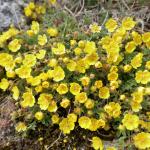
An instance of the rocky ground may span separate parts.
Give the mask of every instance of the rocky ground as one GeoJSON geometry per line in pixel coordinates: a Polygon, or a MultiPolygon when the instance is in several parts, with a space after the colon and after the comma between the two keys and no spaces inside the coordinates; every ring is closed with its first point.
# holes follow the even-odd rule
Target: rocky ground
{"type": "Polygon", "coordinates": [[[13,24],[18,27],[21,26],[23,26],[25,21],[23,16],[22,13],[23,8],[26,4],[27,0],[26,2],[23,0],[0,0],[0,31],[2,31],[7,28],[12,24],[13,24]]]}

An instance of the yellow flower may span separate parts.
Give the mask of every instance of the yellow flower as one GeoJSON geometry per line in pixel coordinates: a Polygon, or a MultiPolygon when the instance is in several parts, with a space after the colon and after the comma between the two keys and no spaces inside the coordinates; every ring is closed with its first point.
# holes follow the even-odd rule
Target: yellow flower
{"type": "Polygon", "coordinates": [[[150,69],[150,61],[147,61],[145,66],[149,71],[150,69]]]}
{"type": "Polygon", "coordinates": [[[118,67],[117,66],[113,66],[110,68],[110,72],[118,72],[118,67]]]}
{"type": "Polygon", "coordinates": [[[125,47],[125,49],[127,53],[131,53],[136,49],[136,45],[134,41],[131,41],[127,43],[125,47]]]}
{"type": "Polygon", "coordinates": [[[145,32],[142,36],[143,43],[144,42],[146,43],[150,41],[150,32],[145,32]]]}
{"type": "Polygon", "coordinates": [[[70,44],[72,47],[76,45],[77,44],[76,40],[70,40],[70,44]]]}
{"type": "Polygon", "coordinates": [[[23,65],[30,67],[34,66],[36,63],[36,56],[33,54],[29,54],[25,55],[25,57],[23,61],[23,65]]]}
{"type": "Polygon", "coordinates": [[[92,109],[94,106],[94,101],[90,99],[87,99],[85,103],[84,104],[87,109],[92,109]]]}
{"type": "Polygon", "coordinates": [[[87,63],[89,65],[93,65],[97,62],[99,58],[97,53],[92,53],[90,54],[85,57],[86,64],[87,63]]]}
{"type": "Polygon", "coordinates": [[[107,36],[103,37],[99,42],[100,46],[101,44],[103,49],[107,49],[109,45],[109,44],[112,40],[111,37],[107,36]]]}
{"type": "Polygon", "coordinates": [[[20,92],[17,86],[14,86],[11,91],[13,92],[13,99],[18,100],[20,93],[20,92]]]}
{"type": "Polygon", "coordinates": [[[125,114],[125,115],[122,121],[123,125],[124,126],[129,130],[133,130],[138,128],[139,124],[139,117],[136,115],[129,114],[125,114]]]}
{"type": "Polygon", "coordinates": [[[95,136],[95,137],[92,138],[92,147],[96,150],[103,150],[104,148],[102,141],[100,138],[95,136]]]}
{"type": "Polygon", "coordinates": [[[140,124],[142,129],[146,129],[149,133],[150,132],[150,128],[149,115],[148,117],[149,113],[148,115],[149,112],[147,112],[148,122],[146,121],[140,120],[140,124]]]}
{"type": "Polygon", "coordinates": [[[117,89],[119,86],[119,80],[117,81],[112,81],[110,82],[110,86],[112,90],[115,89],[117,89]]]}
{"type": "Polygon", "coordinates": [[[35,87],[35,91],[38,93],[42,92],[43,89],[41,85],[39,85],[35,87]]]}
{"type": "Polygon", "coordinates": [[[119,34],[121,33],[116,32],[114,32],[112,36],[112,40],[119,44],[121,44],[123,39],[123,36],[119,34]]]}
{"type": "Polygon", "coordinates": [[[52,52],[56,55],[61,55],[65,54],[66,51],[65,46],[63,43],[58,43],[57,42],[56,47],[52,47],[52,52]]]}
{"type": "Polygon", "coordinates": [[[125,131],[125,128],[121,123],[118,127],[119,130],[121,131],[125,131]]]}
{"type": "Polygon", "coordinates": [[[70,121],[68,118],[64,118],[59,124],[59,128],[64,134],[68,134],[73,130],[75,126],[74,122],[70,121]]]}
{"type": "Polygon", "coordinates": [[[25,17],[26,16],[28,17],[32,15],[32,11],[28,6],[24,8],[25,17]]]}
{"type": "Polygon", "coordinates": [[[27,66],[23,65],[21,67],[15,70],[15,72],[20,78],[24,79],[25,78],[29,78],[31,73],[31,68],[27,66]]]}
{"type": "Polygon", "coordinates": [[[131,101],[131,107],[133,112],[139,112],[141,110],[139,109],[143,109],[142,108],[141,104],[135,101],[131,101]]]}
{"type": "Polygon", "coordinates": [[[47,32],[51,37],[56,37],[58,34],[58,30],[55,28],[49,28],[48,27],[47,32]]]}
{"type": "Polygon", "coordinates": [[[96,82],[95,80],[94,86],[98,89],[100,89],[103,85],[103,84],[102,80],[97,80],[96,82]]]}
{"type": "Polygon", "coordinates": [[[48,64],[49,65],[47,66],[54,67],[57,65],[58,61],[54,58],[50,60],[48,64]]]}
{"type": "Polygon", "coordinates": [[[117,63],[117,61],[119,57],[119,53],[114,51],[115,50],[110,50],[114,52],[108,52],[107,59],[107,63],[112,64],[113,63],[117,63]]]}
{"type": "Polygon", "coordinates": [[[123,27],[119,27],[116,31],[116,34],[117,32],[120,36],[125,37],[125,36],[127,32],[123,27]]]}
{"type": "Polygon", "coordinates": [[[23,97],[22,95],[23,101],[21,101],[21,106],[25,108],[28,107],[33,107],[35,103],[35,98],[32,93],[32,91],[28,91],[24,93],[23,92],[23,97]]]}
{"type": "Polygon", "coordinates": [[[137,32],[133,31],[132,34],[133,41],[134,41],[136,45],[141,45],[142,43],[142,39],[141,35],[137,32]]]}
{"type": "Polygon", "coordinates": [[[133,21],[133,18],[129,17],[127,17],[123,19],[122,22],[122,26],[125,30],[129,30],[133,29],[136,23],[137,22],[133,21]]]}
{"type": "Polygon", "coordinates": [[[91,86],[90,90],[93,92],[95,92],[97,88],[95,86],[91,86]]]}
{"type": "Polygon", "coordinates": [[[83,86],[88,86],[90,81],[90,78],[85,76],[80,79],[80,80],[83,86]]]}
{"type": "Polygon", "coordinates": [[[92,110],[87,110],[87,114],[88,116],[92,116],[94,114],[92,110]]]}
{"type": "Polygon", "coordinates": [[[99,61],[98,60],[95,64],[95,68],[101,68],[102,67],[102,63],[99,61]]]}
{"type": "Polygon", "coordinates": [[[36,54],[36,58],[40,60],[44,58],[46,54],[46,50],[43,49],[38,51],[40,52],[36,54]]]}
{"type": "Polygon", "coordinates": [[[150,147],[150,133],[142,132],[140,133],[139,133],[133,137],[134,143],[134,145],[137,147],[135,148],[144,149],[149,149],[150,147]]]}
{"type": "Polygon", "coordinates": [[[89,27],[92,33],[99,33],[101,31],[101,27],[97,25],[99,24],[96,23],[94,23],[89,26],[91,27],[89,27]]]}
{"type": "Polygon", "coordinates": [[[67,116],[68,120],[75,123],[77,120],[77,115],[73,113],[69,113],[71,114],[67,114],[69,115],[67,116]]]}
{"type": "Polygon", "coordinates": [[[99,127],[104,128],[106,124],[106,123],[104,119],[99,119],[98,121],[99,127]]]}
{"type": "Polygon", "coordinates": [[[43,93],[41,94],[40,95],[38,99],[38,104],[39,104],[41,109],[44,110],[48,109],[49,105],[52,100],[53,96],[50,94],[43,93]]]}
{"type": "Polygon", "coordinates": [[[85,41],[81,40],[78,42],[79,49],[80,48],[84,48],[85,46],[85,41]]]}
{"type": "Polygon", "coordinates": [[[62,63],[66,63],[64,64],[68,63],[70,60],[70,58],[69,57],[65,57],[60,59],[64,62],[62,63]]]}
{"type": "Polygon", "coordinates": [[[52,118],[52,123],[54,124],[58,124],[59,123],[59,119],[60,119],[58,115],[52,115],[51,120],[52,118]]]}
{"type": "Polygon", "coordinates": [[[14,39],[14,40],[10,42],[8,46],[9,50],[13,52],[17,52],[21,47],[21,44],[20,44],[18,39],[14,39]]]}
{"type": "Polygon", "coordinates": [[[117,28],[117,24],[116,20],[115,20],[112,18],[110,18],[106,23],[105,25],[106,29],[110,32],[115,32],[113,31],[117,28]]]}
{"type": "Polygon", "coordinates": [[[40,84],[41,82],[41,80],[39,76],[34,77],[30,76],[30,77],[26,79],[27,83],[33,85],[31,86],[36,86],[40,84]]]}
{"type": "Polygon", "coordinates": [[[127,97],[123,94],[120,95],[120,100],[125,100],[126,98],[127,97]]]}
{"type": "Polygon", "coordinates": [[[0,66],[5,67],[6,70],[10,70],[12,68],[13,69],[15,65],[13,60],[13,56],[7,53],[0,53],[0,66]]]}
{"type": "Polygon", "coordinates": [[[91,131],[95,131],[101,127],[104,127],[105,125],[105,121],[101,119],[98,120],[94,118],[91,118],[91,124],[88,129],[91,131]]]}
{"type": "Polygon", "coordinates": [[[86,69],[90,66],[86,63],[85,59],[79,59],[76,63],[76,71],[78,71],[80,73],[85,73],[86,69]]]}
{"type": "Polygon", "coordinates": [[[137,92],[141,93],[141,95],[146,94],[144,93],[145,91],[145,87],[141,86],[140,85],[137,89],[137,92]]]}
{"type": "Polygon", "coordinates": [[[15,128],[17,132],[20,132],[28,130],[27,129],[27,127],[24,122],[18,122],[15,128]]]}
{"type": "Polygon", "coordinates": [[[32,2],[31,1],[28,5],[28,6],[30,9],[34,9],[36,7],[34,3],[32,2]]]}
{"type": "Polygon", "coordinates": [[[80,127],[86,129],[88,129],[90,127],[91,123],[91,119],[85,116],[83,116],[79,118],[78,122],[80,127]]]}
{"type": "Polygon", "coordinates": [[[79,84],[74,82],[75,83],[70,83],[70,92],[74,95],[78,95],[76,94],[80,93],[81,87],[79,84]]]}
{"type": "Polygon", "coordinates": [[[32,21],[31,30],[35,33],[33,34],[38,34],[39,32],[39,23],[35,21],[32,21]]]}
{"type": "Polygon", "coordinates": [[[87,99],[87,94],[84,92],[80,92],[82,93],[78,93],[75,97],[75,100],[80,103],[85,103],[87,99]]]}
{"type": "Polygon", "coordinates": [[[53,78],[53,70],[48,70],[47,73],[48,78],[51,79],[53,78]]]}
{"type": "Polygon", "coordinates": [[[41,35],[38,35],[38,43],[40,46],[44,46],[47,42],[47,38],[45,34],[41,35]]]}
{"type": "Polygon", "coordinates": [[[45,81],[49,78],[48,77],[47,73],[43,72],[39,74],[39,78],[43,81],[45,81]]]}
{"type": "MultiPolygon", "coordinates": [[[[35,9],[36,12],[35,15],[42,14],[45,14],[46,10],[45,6],[43,5],[37,5],[35,9]],[[36,14],[36,13],[37,13],[38,14],[36,14]]],[[[32,17],[34,17],[34,14],[33,15],[32,17]]],[[[36,18],[38,16],[35,16],[35,17],[36,18]]]]}
{"type": "Polygon", "coordinates": [[[70,100],[66,98],[65,98],[61,100],[63,101],[60,103],[60,105],[61,107],[66,108],[70,105],[70,100]]]}
{"type": "Polygon", "coordinates": [[[6,74],[8,78],[14,78],[16,74],[15,71],[9,70],[11,71],[7,71],[6,74]]]}
{"type": "Polygon", "coordinates": [[[109,73],[108,76],[108,80],[111,81],[116,81],[118,78],[118,73],[117,73],[114,71],[113,71],[109,73]]]}
{"type": "Polygon", "coordinates": [[[149,82],[150,82],[150,72],[146,70],[144,71],[139,70],[139,71],[136,72],[136,75],[135,79],[137,83],[146,84],[149,82]]]}
{"type": "Polygon", "coordinates": [[[7,79],[3,78],[4,79],[1,79],[0,85],[0,89],[3,89],[1,90],[6,91],[9,86],[9,81],[7,79]]]}
{"type": "Polygon", "coordinates": [[[42,87],[45,88],[49,88],[49,82],[48,81],[44,81],[43,83],[42,81],[42,87]]]}
{"type": "Polygon", "coordinates": [[[150,48],[150,41],[146,42],[146,45],[149,50],[150,48]]]}
{"type": "Polygon", "coordinates": [[[3,32],[1,36],[0,37],[0,47],[4,47],[5,46],[5,42],[11,38],[12,37],[18,34],[20,32],[18,30],[13,27],[10,27],[8,30],[8,31],[3,32]]]}
{"type": "Polygon", "coordinates": [[[28,36],[32,37],[34,34],[33,30],[27,30],[26,32],[28,36]]]}
{"type": "Polygon", "coordinates": [[[124,57],[125,56],[119,55],[117,58],[117,59],[114,64],[117,65],[118,65],[123,61],[124,57]]]}
{"type": "Polygon", "coordinates": [[[36,112],[34,116],[35,116],[36,119],[40,121],[41,120],[43,119],[44,115],[41,111],[40,112],[36,112]]]}
{"type": "Polygon", "coordinates": [[[116,41],[112,40],[111,40],[107,46],[106,48],[106,52],[110,55],[111,54],[115,55],[113,54],[118,54],[120,50],[120,46],[119,45],[116,41]]]}
{"type": "Polygon", "coordinates": [[[82,115],[81,114],[82,111],[80,107],[75,107],[74,109],[74,113],[78,115],[82,115]]]}
{"type": "Polygon", "coordinates": [[[46,10],[46,6],[44,4],[42,5],[36,5],[35,12],[36,10],[37,15],[40,14],[38,15],[42,14],[45,14],[46,10]]]}
{"type": "Polygon", "coordinates": [[[74,49],[75,55],[79,56],[77,55],[80,55],[82,53],[82,49],[78,47],[77,47],[74,49]]]}
{"type": "Polygon", "coordinates": [[[22,58],[23,57],[19,56],[17,57],[16,57],[14,61],[16,61],[14,62],[18,64],[22,63],[22,58]]]}
{"type": "Polygon", "coordinates": [[[143,91],[137,91],[131,94],[132,96],[132,101],[134,101],[138,103],[141,103],[143,100],[143,91]]]}
{"type": "Polygon", "coordinates": [[[60,105],[61,107],[66,108],[70,105],[70,100],[66,98],[65,98],[61,100],[63,101],[60,103],[60,105]]]}
{"type": "Polygon", "coordinates": [[[59,94],[66,94],[68,92],[68,88],[66,83],[61,83],[58,87],[57,89],[56,89],[59,94]]]}
{"type": "Polygon", "coordinates": [[[146,87],[144,93],[146,95],[150,95],[150,87],[146,87]]]}
{"type": "Polygon", "coordinates": [[[132,66],[127,64],[127,66],[126,64],[123,68],[125,73],[130,72],[132,68],[132,66]]]}
{"type": "Polygon", "coordinates": [[[91,41],[87,41],[85,44],[84,52],[90,54],[96,52],[97,49],[96,46],[95,42],[91,41]]]}
{"type": "Polygon", "coordinates": [[[56,112],[58,107],[57,106],[56,102],[54,100],[50,101],[50,103],[48,109],[49,112],[56,112]]]}
{"type": "Polygon", "coordinates": [[[121,112],[121,105],[120,107],[119,103],[111,102],[110,101],[108,105],[107,103],[104,107],[104,110],[107,112],[110,117],[116,118],[120,116],[121,112]]]}
{"type": "Polygon", "coordinates": [[[65,73],[63,69],[61,68],[63,67],[57,66],[55,68],[54,66],[53,75],[53,80],[57,82],[58,82],[64,79],[65,77],[65,73]]]}
{"type": "Polygon", "coordinates": [[[123,61],[124,57],[125,56],[119,55],[117,58],[117,59],[114,64],[117,65],[118,65],[123,61]]]}
{"type": "Polygon", "coordinates": [[[101,87],[99,90],[99,97],[103,99],[108,99],[110,96],[109,88],[105,86],[106,87],[101,87]]]}
{"type": "Polygon", "coordinates": [[[134,56],[135,57],[131,60],[131,64],[134,69],[136,69],[142,65],[143,53],[138,53],[138,54],[134,56]]]}

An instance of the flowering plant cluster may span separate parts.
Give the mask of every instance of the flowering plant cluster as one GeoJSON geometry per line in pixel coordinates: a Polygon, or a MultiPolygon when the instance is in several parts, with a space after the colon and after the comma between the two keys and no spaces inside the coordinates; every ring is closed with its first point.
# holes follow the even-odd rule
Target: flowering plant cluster
{"type": "MultiPolygon", "coordinates": [[[[20,31],[12,27],[0,35],[0,48],[1,46],[0,57],[1,76],[0,87],[1,91],[6,92],[10,92],[19,111],[12,116],[17,120],[16,129],[19,132],[25,132],[32,129],[30,124],[34,122],[36,124],[41,123],[44,125],[49,126],[56,123],[63,134],[70,134],[78,125],[82,130],[97,131],[102,129],[107,131],[110,130],[116,131],[120,136],[128,133],[132,133],[130,137],[136,148],[143,149],[150,148],[150,115],[150,53],[150,32],[140,33],[134,30],[137,23],[130,17],[125,17],[121,22],[112,18],[108,19],[104,26],[100,27],[96,22],[90,25],[87,31],[81,33],[87,35],[83,38],[71,36],[65,40],[60,39],[61,33],[54,25],[44,30],[37,21],[32,21],[31,28],[25,31],[20,31]]],[[[103,149],[103,143],[99,137],[92,137],[92,145],[94,149],[103,149]]],[[[28,16],[29,14],[28,9],[35,9],[30,4],[25,10],[28,16]]],[[[109,146],[109,150],[114,148],[109,146]]]]}
{"type": "Polygon", "coordinates": [[[36,4],[32,2],[31,2],[27,5],[28,6],[24,8],[24,10],[25,16],[30,18],[35,19],[40,18],[38,17],[42,15],[45,14],[46,10],[46,9],[45,5],[37,4],[36,4]]]}

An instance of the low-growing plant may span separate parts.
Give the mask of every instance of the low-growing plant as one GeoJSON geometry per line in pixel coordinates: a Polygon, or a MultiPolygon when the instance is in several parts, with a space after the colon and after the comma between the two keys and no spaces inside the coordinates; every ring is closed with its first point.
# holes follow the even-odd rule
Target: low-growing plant
{"type": "MultiPolygon", "coordinates": [[[[127,141],[130,139],[129,147],[133,143],[136,148],[143,149],[150,148],[150,88],[150,32],[140,33],[136,31],[135,27],[138,23],[131,17],[126,17],[121,20],[116,20],[113,18],[108,19],[103,27],[93,22],[86,31],[74,32],[67,30],[69,33],[63,31],[63,29],[58,27],[52,23],[47,26],[41,25],[36,21],[32,21],[30,29],[20,31],[12,27],[0,35],[0,45],[1,49],[0,54],[1,77],[0,88],[2,92],[10,93],[18,110],[12,114],[12,118],[16,121],[16,131],[19,133],[28,133],[28,131],[35,130],[40,125],[49,128],[56,124],[63,134],[69,134],[78,127],[82,130],[88,130],[94,133],[98,131],[113,131],[114,138],[122,138],[127,141]]],[[[100,138],[96,136],[92,136],[92,147],[95,149],[103,149],[104,147],[100,138]]],[[[117,149],[114,147],[108,147],[107,150],[117,149]]]]}

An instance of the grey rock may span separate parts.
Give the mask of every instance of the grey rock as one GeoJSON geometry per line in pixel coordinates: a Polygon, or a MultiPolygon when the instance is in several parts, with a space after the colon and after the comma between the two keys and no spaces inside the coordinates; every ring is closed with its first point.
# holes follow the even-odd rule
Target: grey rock
{"type": "Polygon", "coordinates": [[[12,23],[13,24],[17,27],[22,27],[24,24],[25,20],[23,14],[23,7],[28,4],[26,3],[30,0],[4,0],[0,0],[0,31],[2,31],[9,27],[12,23]]]}

